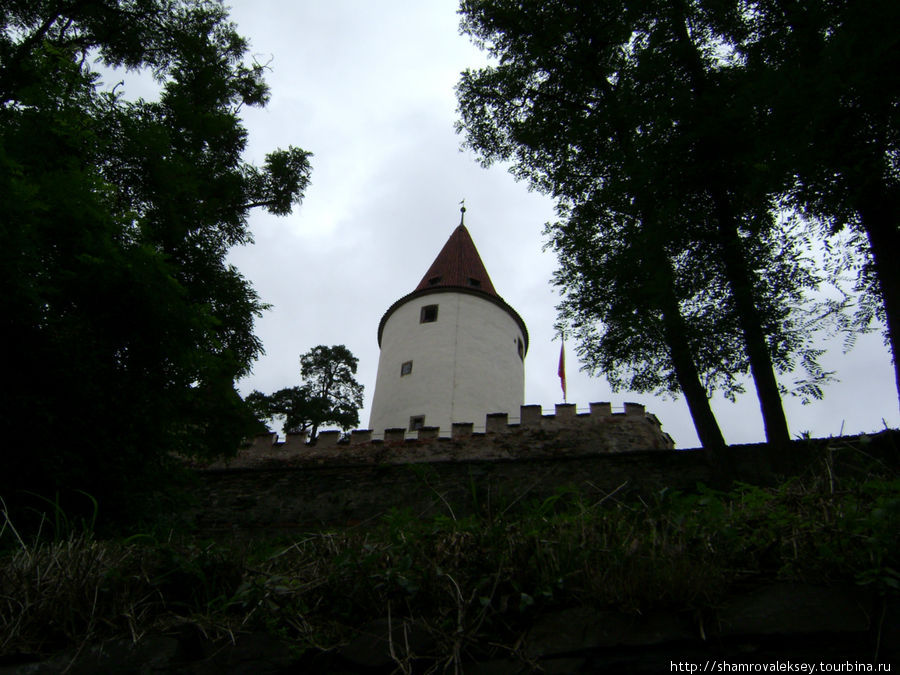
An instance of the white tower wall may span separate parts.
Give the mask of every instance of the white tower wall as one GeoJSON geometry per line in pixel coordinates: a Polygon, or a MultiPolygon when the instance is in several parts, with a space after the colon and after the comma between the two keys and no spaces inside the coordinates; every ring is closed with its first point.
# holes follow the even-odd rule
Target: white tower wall
{"type": "Polygon", "coordinates": [[[411,416],[425,416],[424,426],[440,427],[443,433],[450,433],[451,422],[473,422],[477,428],[483,425],[485,413],[504,412],[516,417],[524,399],[524,348],[528,341],[522,327],[502,300],[498,302],[481,294],[448,289],[414,295],[392,310],[383,325],[380,356],[369,428],[379,435],[387,428],[409,428],[411,416]],[[421,323],[422,308],[428,305],[438,305],[437,320],[421,323]],[[412,361],[412,368],[408,374],[401,374],[402,364],[412,361]]]}

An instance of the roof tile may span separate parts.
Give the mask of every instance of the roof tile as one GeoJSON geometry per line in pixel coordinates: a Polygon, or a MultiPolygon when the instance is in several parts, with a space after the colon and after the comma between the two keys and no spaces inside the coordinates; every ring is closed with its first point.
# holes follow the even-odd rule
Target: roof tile
{"type": "Polygon", "coordinates": [[[493,296],[499,297],[493,285],[467,228],[461,223],[454,231],[416,288],[416,291],[432,288],[449,287],[461,287],[478,290],[493,296]]]}

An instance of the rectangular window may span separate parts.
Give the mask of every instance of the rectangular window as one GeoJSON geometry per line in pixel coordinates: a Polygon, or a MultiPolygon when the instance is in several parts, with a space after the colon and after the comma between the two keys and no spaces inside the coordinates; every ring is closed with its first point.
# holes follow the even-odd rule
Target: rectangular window
{"type": "Polygon", "coordinates": [[[424,414],[419,416],[414,416],[410,417],[410,421],[409,430],[414,431],[421,429],[425,426],[425,418],[424,414]]]}
{"type": "Polygon", "coordinates": [[[468,278],[468,282],[471,287],[480,288],[481,286],[481,281],[477,279],[473,278],[468,278]]]}
{"type": "Polygon", "coordinates": [[[407,375],[411,373],[412,369],[413,361],[408,361],[401,364],[401,376],[407,375]]]}
{"type": "Polygon", "coordinates": [[[420,323],[436,322],[438,313],[438,305],[428,305],[422,307],[420,315],[420,323]]]}

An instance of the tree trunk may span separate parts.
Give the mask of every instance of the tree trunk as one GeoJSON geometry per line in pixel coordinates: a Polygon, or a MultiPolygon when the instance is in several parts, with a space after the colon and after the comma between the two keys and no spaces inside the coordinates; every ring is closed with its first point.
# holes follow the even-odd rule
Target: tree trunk
{"type": "MultiPolygon", "coordinates": [[[[718,234],[726,277],[734,299],[737,316],[743,335],[754,383],[756,388],[764,423],[766,438],[770,448],[770,457],[774,463],[780,463],[779,451],[787,448],[791,440],[769,350],[756,306],[753,275],[747,265],[739,236],[733,201],[727,195],[726,191],[718,181],[729,173],[726,166],[719,167],[719,162],[741,161],[723,152],[720,144],[728,141],[701,133],[699,140],[699,156],[708,162],[707,189],[713,201],[718,234]]],[[[681,47],[681,62],[687,69],[694,97],[701,113],[710,104],[702,102],[708,89],[707,75],[699,51],[688,34],[686,3],[680,2],[671,4],[670,13],[674,34],[681,47]]],[[[717,110],[706,110],[712,116],[717,110]]],[[[697,119],[703,119],[706,115],[698,114],[697,119]]]]}
{"type": "Polygon", "coordinates": [[[900,337],[900,267],[895,258],[900,250],[900,233],[897,226],[897,209],[892,208],[891,200],[883,195],[867,196],[859,209],[860,217],[868,238],[884,308],[889,339],[891,348],[895,382],[900,403],[900,337]]]}
{"type": "MultiPolygon", "coordinates": [[[[790,436],[771,357],[755,302],[753,276],[746,263],[739,236],[735,217],[730,204],[719,188],[712,187],[710,191],[714,200],[722,258],[726,276],[734,301],[738,319],[743,335],[752,376],[757,392],[764,424],[766,437],[771,449],[777,451],[786,449],[790,442],[790,436]]],[[[778,459],[774,454],[773,460],[778,459]]]]}
{"type": "MultiPolygon", "coordinates": [[[[709,398],[700,378],[687,337],[690,331],[683,318],[674,289],[675,282],[671,264],[666,252],[652,233],[646,233],[644,244],[648,257],[645,263],[648,278],[656,277],[658,282],[652,285],[661,290],[653,296],[662,315],[664,336],[680,388],[685,397],[699,439],[711,464],[725,474],[730,473],[730,466],[726,464],[725,442],[709,402],[709,398]]],[[[646,226],[648,221],[645,212],[642,221],[646,226]]]]}
{"type": "Polygon", "coordinates": [[[685,337],[689,330],[684,321],[670,286],[666,286],[660,303],[662,314],[664,335],[679,385],[685,397],[700,442],[714,463],[718,463],[720,453],[725,449],[725,442],[710,405],[707,393],[701,382],[690,347],[685,337]]]}

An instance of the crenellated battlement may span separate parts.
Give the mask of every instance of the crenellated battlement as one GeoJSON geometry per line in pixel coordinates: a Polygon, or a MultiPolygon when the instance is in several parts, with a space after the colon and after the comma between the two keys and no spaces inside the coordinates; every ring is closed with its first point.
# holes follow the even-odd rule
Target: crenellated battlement
{"type": "Polygon", "coordinates": [[[337,430],[319,432],[316,444],[309,444],[306,433],[288,434],[284,442],[273,432],[257,436],[230,460],[214,465],[218,467],[233,467],[335,463],[406,463],[484,459],[506,459],[629,452],[636,450],[673,450],[675,442],[663,431],[657,416],[647,412],[642,404],[626,402],[620,412],[613,412],[610,402],[591,403],[586,411],[580,413],[574,404],[556,404],[554,413],[545,415],[540,405],[522,405],[518,419],[511,419],[507,413],[489,413],[480,428],[471,422],[453,423],[448,436],[436,427],[425,427],[413,432],[400,428],[386,429],[379,433],[368,429],[352,430],[348,436],[337,430]]]}

